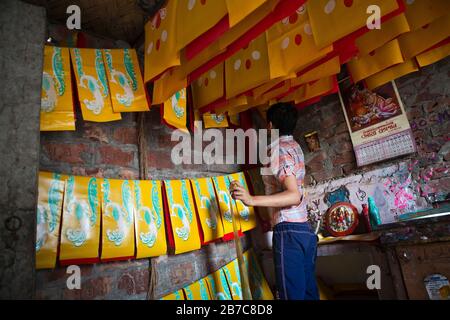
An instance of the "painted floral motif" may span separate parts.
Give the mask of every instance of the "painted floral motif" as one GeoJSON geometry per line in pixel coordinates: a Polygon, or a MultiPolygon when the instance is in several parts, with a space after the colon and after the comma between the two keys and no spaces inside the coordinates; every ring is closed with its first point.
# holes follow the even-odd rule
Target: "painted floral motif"
{"type": "Polygon", "coordinates": [[[66,76],[64,71],[61,50],[61,48],[53,47],[52,64],[53,75],[43,71],[42,86],[44,93],[41,99],[41,111],[47,112],[51,112],[55,109],[57,102],[58,96],[64,95],[66,86],[64,77],[66,76]]]}
{"type": "Polygon", "coordinates": [[[177,217],[181,220],[183,227],[177,227],[175,230],[176,235],[183,240],[186,241],[189,239],[190,233],[190,225],[193,220],[193,213],[191,206],[190,206],[188,190],[186,184],[186,179],[180,182],[182,183],[181,189],[183,204],[175,203],[173,196],[173,190],[170,181],[166,181],[166,187],[169,199],[171,204],[171,208],[170,212],[172,217],[177,217]]]}
{"type": "Polygon", "coordinates": [[[135,190],[136,202],[138,214],[138,219],[141,221],[145,221],[148,227],[147,232],[140,232],[139,237],[140,241],[148,247],[150,248],[154,246],[156,242],[158,233],[162,223],[162,217],[161,215],[162,209],[160,205],[159,195],[157,182],[151,181],[152,186],[151,191],[152,207],[150,208],[143,206],[141,202],[142,196],[140,187],[138,182],[135,183],[135,190]]]}

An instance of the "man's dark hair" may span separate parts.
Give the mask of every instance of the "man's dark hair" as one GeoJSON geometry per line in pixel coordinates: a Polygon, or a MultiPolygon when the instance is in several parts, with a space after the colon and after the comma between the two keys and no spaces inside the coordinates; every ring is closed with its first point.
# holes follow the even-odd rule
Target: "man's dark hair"
{"type": "Polygon", "coordinates": [[[296,107],[290,103],[278,103],[273,105],[268,109],[267,114],[267,121],[272,122],[274,129],[279,129],[279,136],[286,135],[292,135],[294,131],[296,124],[298,115],[296,107]]]}

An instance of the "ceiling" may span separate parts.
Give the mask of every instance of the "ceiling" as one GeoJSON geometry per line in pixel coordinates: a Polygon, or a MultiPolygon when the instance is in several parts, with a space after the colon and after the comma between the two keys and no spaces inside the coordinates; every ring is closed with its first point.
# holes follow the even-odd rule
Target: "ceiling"
{"type": "Polygon", "coordinates": [[[73,4],[79,5],[81,12],[81,26],[82,30],[115,40],[123,40],[128,42],[131,46],[135,46],[138,42],[143,41],[144,29],[145,21],[156,12],[165,1],[163,0],[24,0],[26,2],[45,7],[47,10],[48,21],[64,24],[69,16],[66,12],[67,7],[73,4]]]}

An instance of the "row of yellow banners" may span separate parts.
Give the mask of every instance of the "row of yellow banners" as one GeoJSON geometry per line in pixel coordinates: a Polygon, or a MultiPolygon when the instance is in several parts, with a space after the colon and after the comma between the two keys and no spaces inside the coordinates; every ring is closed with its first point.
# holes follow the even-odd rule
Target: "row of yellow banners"
{"type": "Polygon", "coordinates": [[[201,178],[189,180],[166,180],[162,181],[105,179],[40,172],[37,215],[36,254],[36,265],[38,269],[55,267],[57,260],[63,265],[75,263],[92,263],[102,261],[160,256],[172,251],[176,254],[200,249],[201,245],[221,239],[229,240],[233,232],[232,212],[235,212],[240,233],[250,230],[256,226],[256,216],[253,208],[245,206],[241,201],[232,199],[228,190],[230,182],[235,180],[248,189],[247,181],[243,172],[210,178],[201,178]]]}
{"type": "MultiPolygon", "coordinates": [[[[161,298],[161,300],[243,300],[240,272],[237,259],[233,261],[211,274],[181,289],[161,298]]],[[[243,272],[247,273],[250,287],[250,291],[254,300],[273,300],[274,298],[270,288],[256,259],[254,252],[250,249],[243,254],[245,267],[243,272]]]]}
{"type": "Polygon", "coordinates": [[[121,120],[121,112],[137,112],[149,110],[145,89],[135,49],[91,49],[67,48],[51,46],[45,46],[41,99],[41,121],[40,125],[41,131],[54,131],[75,130],[75,119],[74,102],[75,92],[72,87],[72,74],[70,70],[74,70],[78,100],[81,107],[83,119],[87,121],[102,122],[121,120]]]}
{"type": "Polygon", "coordinates": [[[235,11],[236,1],[228,0],[208,1],[205,5],[197,1],[169,0],[167,6],[160,10],[146,26],[145,81],[154,82],[153,103],[165,103],[164,117],[166,122],[177,125],[180,121],[173,109],[180,105],[170,103],[172,95],[191,85],[194,108],[198,114],[205,113],[214,121],[211,126],[228,126],[225,114],[234,115],[254,107],[265,109],[271,103],[293,101],[298,105],[306,105],[320,97],[337,91],[336,75],[341,71],[341,65],[345,63],[354,82],[364,80],[370,90],[450,55],[450,0],[329,0],[289,1],[265,0],[239,2],[239,10],[235,11]],[[369,16],[367,8],[379,8],[381,29],[368,29],[367,24],[369,16]],[[239,42],[239,37],[244,37],[249,33],[253,33],[253,40],[248,43],[239,42]],[[276,21],[259,25],[268,15],[272,15],[276,21]],[[288,8],[289,4],[297,4],[296,9],[288,8]],[[240,45],[239,51],[233,50],[240,45]]]}

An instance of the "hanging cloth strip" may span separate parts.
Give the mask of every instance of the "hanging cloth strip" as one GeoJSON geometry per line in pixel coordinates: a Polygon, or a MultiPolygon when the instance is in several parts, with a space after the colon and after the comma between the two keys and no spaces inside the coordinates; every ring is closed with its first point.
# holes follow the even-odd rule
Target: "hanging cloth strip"
{"type": "Polygon", "coordinates": [[[419,70],[418,66],[415,59],[411,59],[402,63],[389,68],[373,75],[369,77],[364,80],[369,90],[372,90],[395,79],[405,75],[419,70]]]}
{"type": "Polygon", "coordinates": [[[165,102],[162,108],[163,114],[163,119],[166,124],[176,129],[181,129],[187,131],[187,104],[186,89],[182,89],[182,90],[173,95],[170,99],[165,102]]]}
{"type": "Polygon", "coordinates": [[[208,113],[204,113],[203,116],[203,122],[206,129],[211,128],[227,128],[229,125],[228,120],[226,116],[226,114],[222,113],[223,114],[208,113]]]}
{"type": "Polygon", "coordinates": [[[432,48],[416,57],[418,63],[420,67],[423,67],[429,65],[445,58],[450,55],[450,38],[448,38],[432,48]]]}

